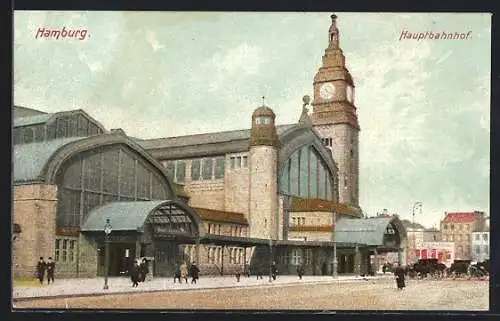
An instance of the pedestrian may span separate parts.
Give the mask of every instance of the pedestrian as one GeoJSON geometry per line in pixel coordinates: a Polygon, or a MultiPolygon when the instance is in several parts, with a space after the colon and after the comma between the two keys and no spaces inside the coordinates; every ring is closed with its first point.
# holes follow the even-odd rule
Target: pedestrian
{"type": "Polygon", "coordinates": [[[181,278],[185,280],[185,283],[188,283],[188,268],[186,262],[183,262],[183,263],[180,268],[181,274],[181,278]]]}
{"type": "Polygon", "coordinates": [[[405,272],[400,263],[398,266],[395,270],[394,273],[396,277],[396,283],[398,290],[402,290],[405,286],[405,272]]]}
{"type": "Polygon", "coordinates": [[[271,272],[273,280],[276,280],[278,272],[275,262],[273,262],[271,266],[271,272]]]}
{"type": "Polygon", "coordinates": [[[132,266],[130,270],[130,275],[133,287],[137,287],[138,285],[140,271],[139,267],[138,262],[134,260],[132,264],[132,266]]]}
{"type": "Polygon", "coordinates": [[[53,284],[54,282],[55,264],[55,263],[56,262],[52,261],[52,257],[49,257],[47,262],[46,263],[47,278],[48,284],[50,284],[51,280],[53,284]]]}
{"type": "Polygon", "coordinates": [[[301,280],[303,275],[303,265],[301,264],[300,263],[297,267],[297,274],[299,279],[301,280]]]}
{"type": "Polygon", "coordinates": [[[192,278],[191,284],[196,284],[198,279],[199,279],[199,274],[200,270],[199,269],[195,263],[192,263],[191,267],[190,268],[190,274],[192,278]]]}
{"type": "Polygon", "coordinates": [[[240,282],[241,272],[242,271],[238,268],[236,271],[235,275],[237,282],[240,282]]]}
{"type": "Polygon", "coordinates": [[[263,279],[263,273],[264,265],[261,264],[256,267],[256,274],[257,280],[262,279],[263,279]]]}
{"type": "Polygon", "coordinates": [[[43,257],[40,257],[39,261],[37,262],[36,269],[36,278],[39,280],[40,284],[43,284],[44,277],[46,266],[46,264],[43,257]]]}
{"type": "Polygon", "coordinates": [[[180,284],[181,282],[182,284],[181,277],[181,270],[179,264],[177,264],[175,265],[174,278],[174,282],[175,284],[177,279],[178,280],[180,284]]]}
{"type": "Polygon", "coordinates": [[[146,277],[149,273],[149,271],[148,262],[146,258],[143,258],[143,259],[140,265],[141,275],[141,277],[140,281],[145,283],[146,277]]]}

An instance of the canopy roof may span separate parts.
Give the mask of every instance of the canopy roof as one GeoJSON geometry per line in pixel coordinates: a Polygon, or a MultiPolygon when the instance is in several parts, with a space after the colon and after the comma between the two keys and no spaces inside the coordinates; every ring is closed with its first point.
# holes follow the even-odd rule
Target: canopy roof
{"type": "Polygon", "coordinates": [[[391,217],[380,217],[361,219],[340,219],[337,223],[335,229],[335,238],[336,242],[362,244],[370,246],[380,246],[384,245],[384,235],[387,228],[391,222],[394,226],[396,231],[402,240],[406,234],[404,227],[401,222],[395,215],[391,217]]]}
{"type": "MultiPolygon", "coordinates": [[[[81,231],[103,231],[106,219],[110,219],[113,231],[142,231],[148,217],[152,216],[155,212],[160,211],[167,216],[177,216],[181,215],[189,218],[189,220],[197,226],[200,226],[200,218],[186,205],[179,201],[167,200],[159,201],[147,201],[125,202],[112,202],[95,208],[91,212],[82,226],[81,231]],[[163,211],[166,206],[169,210],[163,211]]],[[[161,224],[166,222],[157,222],[161,224]]]]}

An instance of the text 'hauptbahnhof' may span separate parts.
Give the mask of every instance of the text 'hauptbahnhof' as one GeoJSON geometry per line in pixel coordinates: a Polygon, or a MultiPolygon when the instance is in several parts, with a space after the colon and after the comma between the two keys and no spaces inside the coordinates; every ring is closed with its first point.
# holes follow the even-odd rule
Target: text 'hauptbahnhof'
{"type": "Polygon", "coordinates": [[[359,153],[358,142],[359,127],[356,110],[353,79],[345,65],[345,57],[340,47],[336,16],[332,16],[322,63],[313,80],[312,112],[308,113],[309,97],[305,96],[295,124],[275,125],[276,115],[270,107],[260,105],[248,118],[250,129],[143,140],[127,136],[122,129],[107,129],[83,110],[47,113],[31,108],[15,106],[13,110],[13,227],[13,274],[15,278],[32,277],[39,256],[55,258],[59,277],[92,277],[104,274],[105,223],[108,218],[113,229],[109,237],[109,276],[123,275],[133,259],[140,257],[149,257],[153,275],[172,276],[176,264],[196,262],[202,274],[225,275],[240,271],[266,269],[273,261],[281,274],[294,274],[298,265],[303,265],[306,275],[366,274],[375,269],[377,254],[397,251],[402,262],[406,243],[404,229],[398,217],[364,218],[358,202],[359,153]]]}

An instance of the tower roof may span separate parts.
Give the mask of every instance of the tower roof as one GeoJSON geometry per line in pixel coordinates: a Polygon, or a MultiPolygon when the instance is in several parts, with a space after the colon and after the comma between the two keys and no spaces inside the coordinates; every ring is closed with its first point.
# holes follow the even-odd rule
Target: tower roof
{"type": "Polygon", "coordinates": [[[253,119],[254,117],[263,116],[270,116],[273,118],[275,118],[275,114],[271,108],[264,105],[261,106],[256,109],[255,109],[252,115],[253,119]]]}

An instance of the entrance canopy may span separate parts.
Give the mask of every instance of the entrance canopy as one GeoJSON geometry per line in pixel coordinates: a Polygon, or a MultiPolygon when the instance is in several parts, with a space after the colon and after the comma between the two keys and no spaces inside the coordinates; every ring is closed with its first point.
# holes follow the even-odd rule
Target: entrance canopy
{"type": "Polygon", "coordinates": [[[82,226],[81,231],[103,231],[106,219],[110,219],[113,231],[133,231],[144,232],[146,225],[151,225],[153,236],[174,235],[181,235],[191,237],[198,237],[200,233],[201,220],[188,206],[179,201],[169,200],[164,201],[147,201],[125,202],[112,202],[96,208],[92,210],[82,226]]]}
{"type": "Polygon", "coordinates": [[[369,246],[373,246],[389,248],[399,248],[404,240],[406,233],[403,224],[396,215],[391,217],[380,217],[361,219],[340,219],[337,223],[335,229],[335,241],[343,243],[351,243],[369,246]]]}

